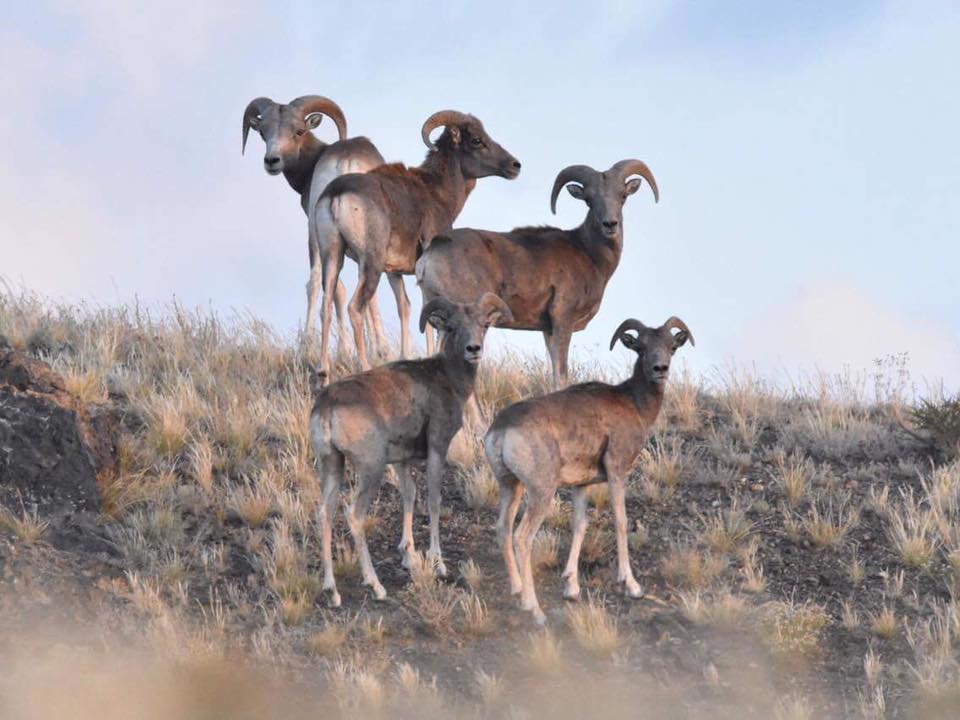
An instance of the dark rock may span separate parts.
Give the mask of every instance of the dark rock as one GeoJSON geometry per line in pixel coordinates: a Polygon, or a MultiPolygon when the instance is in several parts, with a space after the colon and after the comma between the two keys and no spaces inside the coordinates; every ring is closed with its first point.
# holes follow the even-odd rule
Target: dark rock
{"type": "Polygon", "coordinates": [[[108,408],[84,406],[66,391],[62,378],[45,363],[19,352],[0,349],[0,503],[17,511],[22,506],[43,516],[72,514],[77,511],[98,511],[102,503],[96,477],[99,472],[112,472],[115,464],[115,442],[116,414],[108,408]]]}

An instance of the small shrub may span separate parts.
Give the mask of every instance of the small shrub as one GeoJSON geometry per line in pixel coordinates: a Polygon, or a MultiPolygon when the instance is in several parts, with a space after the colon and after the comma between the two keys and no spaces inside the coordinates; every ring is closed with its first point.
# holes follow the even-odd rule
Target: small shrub
{"type": "Polygon", "coordinates": [[[945,453],[952,456],[960,452],[960,393],[951,398],[945,397],[933,400],[923,399],[917,407],[910,411],[911,420],[923,432],[929,435],[934,444],[945,453]]]}

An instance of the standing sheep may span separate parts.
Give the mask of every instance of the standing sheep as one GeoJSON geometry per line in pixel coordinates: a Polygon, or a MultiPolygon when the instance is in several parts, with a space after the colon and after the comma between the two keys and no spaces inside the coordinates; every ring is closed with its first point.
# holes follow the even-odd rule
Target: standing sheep
{"type": "Polygon", "coordinates": [[[310,418],[310,436],[320,469],[322,488],[320,516],[324,576],[323,589],[330,591],[332,606],[341,604],[334,579],[331,546],[332,528],[345,461],[349,460],[357,472],[356,500],[348,511],[347,520],[354,539],[364,584],[371,586],[377,600],[387,595],[375,572],[367,546],[364,525],[369,506],[379,490],[388,464],[401,464],[400,485],[404,509],[402,538],[399,548],[404,556],[404,564],[409,567],[414,553],[412,522],[416,490],[409,466],[425,462],[429,495],[430,545],[427,556],[441,575],[447,574],[441,555],[439,532],[441,490],[449,442],[461,427],[464,402],[472,395],[487,328],[498,322],[511,320],[510,310],[500,298],[488,292],[471,305],[455,304],[439,297],[427,303],[421,313],[419,328],[423,331],[427,322],[445,334],[439,353],[426,359],[394,362],[331,384],[319,392],[310,418]]]}
{"type": "Polygon", "coordinates": [[[602,482],[608,482],[616,528],[619,582],[623,582],[631,598],[643,595],[631,569],[628,555],[625,486],[630,469],[645,445],[662,403],[672,355],[688,340],[694,345],[692,334],[682,320],[672,316],[660,328],[648,328],[635,318],[624,321],[613,335],[610,348],[619,340],[638,355],[632,376],[618,385],[589,382],[508,406],[496,416],[485,438],[485,453],[500,486],[500,512],[497,527],[512,594],[521,594],[521,607],[532,612],[538,625],[546,622],[535,593],[531,560],[532,542],[548,511],[558,486],[573,487],[572,543],[564,575],[567,581],[564,597],[579,598],[578,566],[579,554],[587,526],[587,486],[602,482]],[[514,554],[513,524],[524,492],[528,495],[526,509],[515,537],[519,566],[514,554]]]}

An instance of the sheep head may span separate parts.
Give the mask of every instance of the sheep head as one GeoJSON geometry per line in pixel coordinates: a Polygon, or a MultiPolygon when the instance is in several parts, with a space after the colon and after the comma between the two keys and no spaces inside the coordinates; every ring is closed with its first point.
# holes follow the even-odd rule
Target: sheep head
{"type": "Polygon", "coordinates": [[[279,104],[266,97],[257,98],[250,102],[244,112],[242,130],[242,152],[245,148],[250,128],[258,131],[265,143],[264,168],[268,174],[277,175],[296,164],[300,159],[304,144],[316,141],[308,132],[319,125],[324,115],[330,117],[337,126],[340,139],[347,139],[347,129],[345,117],[338,105],[331,100],[321,96],[310,95],[300,97],[287,104],[279,104]]]}
{"type": "Polygon", "coordinates": [[[514,179],[519,175],[521,164],[517,159],[489,136],[479,119],[471,115],[451,110],[444,110],[433,114],[425,122],[421,131],[423,142],[432,151],[456,154],[459,158],[462,171],[465,178],[474,179],[496,175],[508,179],[514,179]],[[446,128],[435,143],[430,139],[430,133],[440,127],[446,128]]]}
{"type": "Polygon", "coordinates": [[[641,185],[641,178],[647,181],[653,192],[655,201],[659,201],[659,191],[654,176],[646,164],[639,160],[627,159],[614,164],[610,169],[601,173],[586,165],[574,165],[563,169],[556,178],[551,195],[551,211],[556,214],[556,202],[561,188],[565,186],[570,195],[587,203],[590,210],[587,223],[593,225],[592,229],[606,237],[619,238],[622,232],[622,209],[627,197],[635,193],[641,185]]]}
{"type": "Polygon", "coordinates": [[[692,345],[696,345],[693,336],[686,324],[676,316],[672,316],[664,324],[657,328],[649,328],[637,319],[628,319],[622,322],[613,335],[610,344],[611,351],[618,340],[626,347],[637,353],[638,357],[635,374],[638,370],[647,381],[662,387],[667,382],[671,360],[674,353],[689,340],[692,345]]]}
{"type": "Polygon", "coordinates": [[[424,305],[420,317],[420,332],[424,331],[428,322],[438,330],[444,333],[443,340],[444,348],[461,355],[467,364],[474,365],[479,363],[486,333],[489,327],[504,322],[512,322],[514,318],[510,309],[502,299],[493,293],[486,292],[475,303],[469,304],[454,303],[442,298],[434,298],[424,305]]]}

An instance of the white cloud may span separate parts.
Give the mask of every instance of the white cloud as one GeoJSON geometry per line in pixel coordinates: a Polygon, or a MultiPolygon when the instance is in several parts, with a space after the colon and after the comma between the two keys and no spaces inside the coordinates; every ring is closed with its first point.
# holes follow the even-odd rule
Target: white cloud
{"type": "Polygon", "coordinates": [[[888,304],[851,282],[836,280],[820,283],[770,306],[745,323],[726,350],[742,364],[754,364],[762,373],[771,374],[800,370],[836,373],[848,369],[856,372],[870,369],[876,359],[907,353],[908,367],[914,380],[936,383],[942,378],[949,387],[960,387],[960,337],[948,327],[932,319],[909,314],[888,304]]]}

